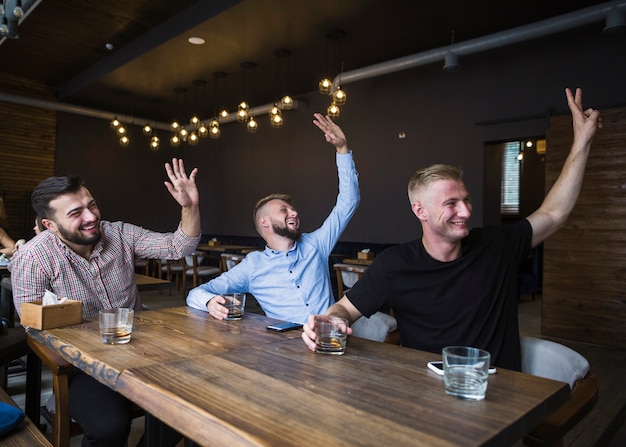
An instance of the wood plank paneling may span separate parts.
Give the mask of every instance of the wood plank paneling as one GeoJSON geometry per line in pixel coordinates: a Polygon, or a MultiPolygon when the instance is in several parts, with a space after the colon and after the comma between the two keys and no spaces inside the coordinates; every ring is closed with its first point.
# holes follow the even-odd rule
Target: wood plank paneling
{"type": "MultiPolygon", "coordinates": [[[[626,234],[626,107],[602,111],[604,127],[596,133],[587,165],[584,182],[576,207],[564,227],[544,243],[544,272],[542,318],[542,334],[550,336],[622,348],[626,348],[626,234]]],[[[572,143],[572,127],[571,116],[552,117],[548,138],[548,150],[546,156],[546,188],[550,188],[559,174],[572,143]]]]}
{"type": "MultiPolygon", "coordinates": [[[[34,215],[30,201],[30,193],[37,184],[54,173],[56,134],[56,112],[12,103],[0,102],[0,133],[2,137],[0,147],[0,193],[3,197],[8,218],[6,222],[0,223],[14,240],[22,238],[28,239],[34,235],[32,231],[34,215]]],[[[0,90],[45,99],[53,99],[52,91],[44,85],[21,78],[14,78],[10,76],[3,76],[0,80],[0,90]]]]}

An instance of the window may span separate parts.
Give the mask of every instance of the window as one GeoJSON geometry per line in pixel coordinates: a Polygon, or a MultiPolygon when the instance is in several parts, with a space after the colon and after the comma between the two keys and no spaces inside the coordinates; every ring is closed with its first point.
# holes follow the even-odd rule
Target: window
{"type": "Polygon", "coordinates": [[[520,191],[520,154],[522,154],[522,141],[508,142],[503,144],[502,171],[501,198],[501,205],[500,209],[502,215],[519,215],[520,191]]]}

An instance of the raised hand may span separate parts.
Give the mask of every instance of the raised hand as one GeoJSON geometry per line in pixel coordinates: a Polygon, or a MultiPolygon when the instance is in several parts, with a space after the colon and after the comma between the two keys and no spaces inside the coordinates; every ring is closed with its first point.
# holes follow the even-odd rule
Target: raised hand
{"type": "Polygon", "coordinates": [[[333,122],[331,118],[318,113],[314,113],[315,118],[313,122],[316,126],[324,132],[325,140],[335,146],[338,153],[348,153],[347,141],[345,135],[339,126],[333,122]]]}
{"type": "Polygon", "coordinates": [[[590,143],[597,129],[602,127],[602,121],[600,117],[600,112],[591,108],[583,110],[582,101],[582,90],[578,87],[575,92],[575,96],[569,88],[566,88],[566,94],[569,108],[572,114],[573,121],[574,139],[582,144],[586,144],[590,143]]]}
{"type": "Polygon", "coordinates": [[[194,168],[188,177],[185,171],[183,159],[172,158],[172,164],[166,163],[165,166],[168,177],[170,181],[165,181],[164,183],[173,198],[183,207],[199,206],[199,195],[195,180],[198,169],[194,168]]]}

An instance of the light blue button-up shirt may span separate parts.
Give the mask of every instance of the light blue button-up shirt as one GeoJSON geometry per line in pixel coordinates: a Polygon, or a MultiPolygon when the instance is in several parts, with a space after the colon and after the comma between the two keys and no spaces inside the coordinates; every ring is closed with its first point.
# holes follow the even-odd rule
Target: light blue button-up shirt
{"type": "Polygon", "coordinates": [[[240,292],[252,293],[268,317],[305,324],[310,314],[322,314],[334,302],[328,262],[328,258],[338,240],[357,208],[360,198],[357,174],[351,152],[347,154],[336,154],[339,182],[339,192],[335,206],[320,228],[310,233],[304,233],[292,249],[286,252],[276,251],[266,247],[263,251],[251,252],[240,263],[209,282],[191,290],[187,298],[187,305],[207,312],[207,302],[216,295],[240,292]]]}

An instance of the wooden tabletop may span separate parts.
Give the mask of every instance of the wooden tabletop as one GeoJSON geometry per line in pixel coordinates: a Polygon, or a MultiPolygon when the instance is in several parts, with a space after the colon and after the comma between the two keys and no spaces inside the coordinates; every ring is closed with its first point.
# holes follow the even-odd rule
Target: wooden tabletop
{"type": "Polygon", "coordinates": [[[196,250],[204,251],[223,252],[240,253],[244,250],[248,252],[254,250],[258,250],[259,248],[254,246],[240,245],[226,244],[212,245],[206,244],[199,244],[196,250]]]}
{"type": "Polygon", "coordinates": [[[365,445],[500,446],[514,443],[569,398],[569,386],[563,383],[502,369],[490,377],[486,400],[477,402],[459,400],[445,393],[442,378],[427,369],[426,363],[437,358],[436,354],[350,337],[345,356],[327,356],[309,352],[300,338],[300,330],[279,334],[266,331],[265,324],[275,321],[259,315],[247,314],[242,321],[218,321],[203,313],[185,307],[140,312],[129,345],[110,346],[100,343],[96,320],[75,326],[35,332],[35,337],[56,349],[71,362],[123,394],[148,412],[201,445],[288,446],[365,445]]]}
{"type": "Polygon", "coordinates": [[[363,265],[368,266],[372,264],[374,260],[375,259],[367,259],[349,258],[345,258],[347,259],[343,259],[343,263],[350,264],[363,265]]]}
{"type": "Polygon", "coordinates": [[[135,273],[135,278],[136,284],[139,290],[140,291],[144,291],[164,289],[168,289],[174,286],[173,282],[150,276],[135,273]]]}

